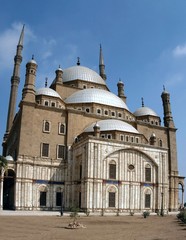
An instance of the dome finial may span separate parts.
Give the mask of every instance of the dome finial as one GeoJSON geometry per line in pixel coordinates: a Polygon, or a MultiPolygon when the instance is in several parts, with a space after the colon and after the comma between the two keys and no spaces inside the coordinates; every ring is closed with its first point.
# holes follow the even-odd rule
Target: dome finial
{"type": "Polygon", "coordinates": [[[141,99],[142,103],[142,107],[144,107],[144,101],[143,96],[141,99]]]}
{"type": "Polygon", "coordinates": [[[32,60],[34,60],[34,54],[32,54],[32,60]]]}
{"type": "Polygon", "coordinates": [[[165,91],[165,85],[163,85],[163,91],[165,91]]]}
{"type": "Polygon", "coordinates": [[[80,59],[81,58],[77,57],[77,64],[79,67],[80,63],[80,59]]]}
{"type": "Polygon", "coordinates": [[[45,81],[45,89],[47,86],[48,82],[48,78],[46,76],[45,81]]]}

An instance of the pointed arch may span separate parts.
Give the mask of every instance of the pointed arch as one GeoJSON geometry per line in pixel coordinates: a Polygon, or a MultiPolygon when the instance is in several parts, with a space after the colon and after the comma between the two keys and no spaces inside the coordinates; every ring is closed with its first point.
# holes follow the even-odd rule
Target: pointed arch
{"type": "Polygon", "coordinates": [[[107,197],[108,207],[111,208],[116,208],[117,206],[117,204],[118,200],[117,202],[118,196],[118,188],[114,185],[110,185],[112,186],[108,186],[107,189],[107,197]]]}
{"type": "Polygon", "coordinates": [[[115,154],[123,151],[125,152],[130,151],[137,152],[145,156],[157,167],[158,167],[158,165],[152,157],[146,153],[138,149],[130,147],[131,148],[122,148],[112,152],[113,153],[109,153],[105,158],[105,159],[110,157],[115,154]]]}
{"type": "Polygon", "coordinates": [[[152,204],[153,194],[152,189],[150,187],[146,187],[143,189],[144,203],[144,209],[151,209],[152,208],[152,204]]]}

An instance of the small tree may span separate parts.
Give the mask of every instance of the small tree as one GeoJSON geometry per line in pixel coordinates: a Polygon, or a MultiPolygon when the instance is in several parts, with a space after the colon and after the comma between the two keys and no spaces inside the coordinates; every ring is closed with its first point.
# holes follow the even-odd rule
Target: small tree
{"type": "Polygon", "coordinates": [[[71,212],[70,216],[72,220],[73,218],[73,222],[69,223],[69,224],[67,228],[70,229],[85,228],[86,228],[84,225],[80,224],[77,220],[78,217],[80,217],[78,213],[79,212],[79,208],[73,207],[71,208],[71,212]]]}
{"type": "Polygon", "coordinates": [[[4,169],[6,173],[6,170],[7,172],[8,163],[7,159],[4,157],[0,155],[0,170],[4,169]]]}
{"type": "Polygon", "coordinates": [[[77,218],[80,217],[78,213],[79,212],[79,208],[73,207],[71,208],[71,212],[70,216],[72,220],[73,218],[73,224],[76,224],[77,222],[77,218]]]}

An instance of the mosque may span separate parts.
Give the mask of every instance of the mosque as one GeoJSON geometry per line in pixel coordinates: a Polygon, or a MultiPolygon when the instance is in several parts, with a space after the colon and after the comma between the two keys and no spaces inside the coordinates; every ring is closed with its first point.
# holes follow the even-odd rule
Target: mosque
{"type": "Polygon", "coordinates": [[[165,212],[172,211],[177,211],[180,185],[182,190],[182,202],[183,204],[184,177],[179,176],[178,169],[176,134],[176,129],[171,111],[170,95],[164,88],[161,95],[164,115],[162,126],[161,119],[153,109],[143,105],[132,113],[127,106],[124,85],[121,80],[117,83],[118,95],[113,94],[107,86],[105,68],[102,49],[100,46],[99,63],[99,74],[87,67],[81,66],[78,58],[77,65],[63,70],[60,66],[55,72],[55,78],[50,86],[36,89],[35,84],[37,80],[37,63],[33,58],[26,65],[26,75],[18,112],[16,114],[16,99],[19,88],[24,32],[24,26],[17,46],[11,82],[10,96],[6,130],[3,141],[3,155],[8,161],[8,169],[7,174],[1,169],[0,194],[0,209],[25,210],[31,211],[36,210],[57,211],[61,209],[67,210],[73,207],[77,207],[84,211],[89,211],[93,213],[128,213],[132,212],[139,213],[144,211],[157,212],[161,210],[165,212]]]}

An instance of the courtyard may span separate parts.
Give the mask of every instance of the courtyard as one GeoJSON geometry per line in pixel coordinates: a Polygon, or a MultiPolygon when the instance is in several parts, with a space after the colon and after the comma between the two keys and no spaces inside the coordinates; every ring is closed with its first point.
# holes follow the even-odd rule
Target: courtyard
{"type": "Polygon", "coordinates": [[[68,216],[59,217],[59,214],[53,215],[12,215],[4,215],[0,214],[0,240],[6,240],[4,239],[15,240],[17,239],[22,240],[56,240],[60,239],[69,240],[101,240],[105,239],[108,240],[144,240],[180,240],[186,239],[186,225],[182,224],[176,217],[176,215],[168,215],[163,217],[159,216],[150,216],[144,219],[142,215],[126,216],[88,216],[84,215],[79,217],[77,220],[87,228],[73,229],[67,229],[68,224],[73,220],[68,216]]]}

